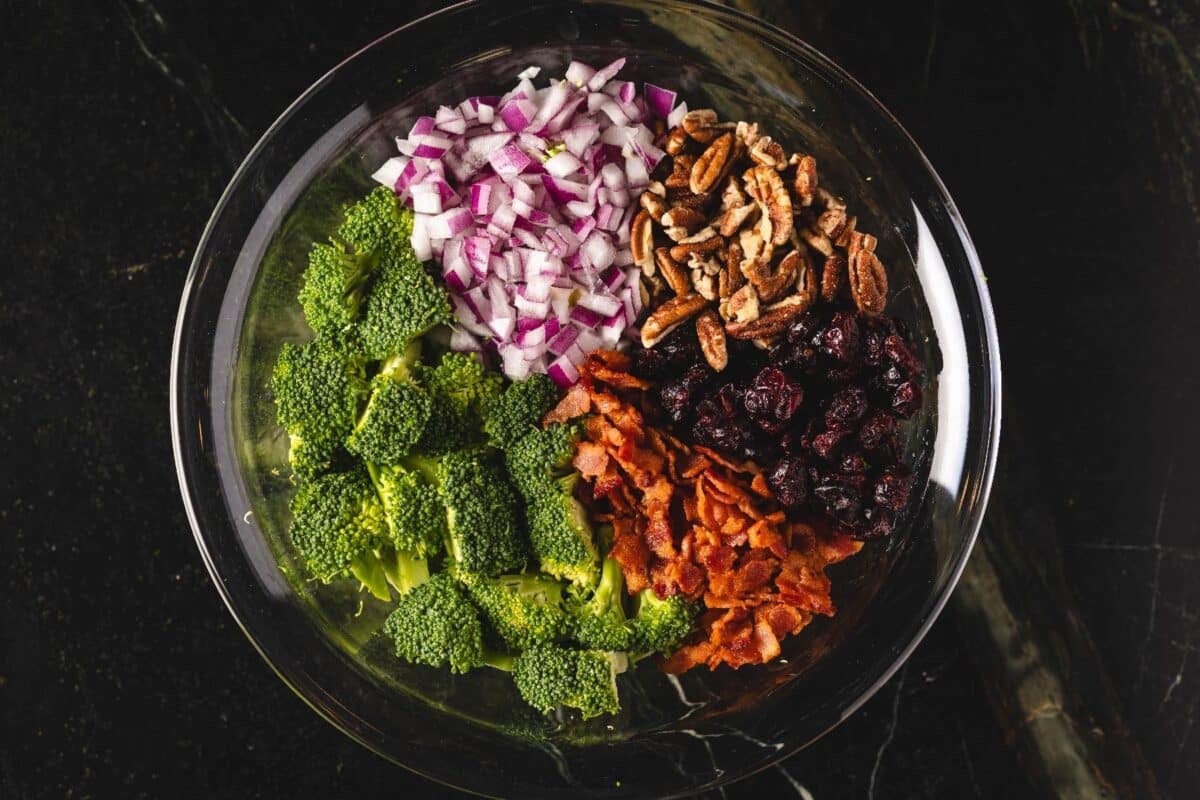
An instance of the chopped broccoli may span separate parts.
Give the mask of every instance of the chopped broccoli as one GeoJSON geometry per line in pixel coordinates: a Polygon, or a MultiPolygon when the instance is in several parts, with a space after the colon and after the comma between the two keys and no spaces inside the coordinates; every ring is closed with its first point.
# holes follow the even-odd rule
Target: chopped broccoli
{"type": "Polygon", "coordinates": [[[527,548],[517,520],[517,497],[503,471],[486,460],[477,452],[462,451],[447,454],[437,462],[437,480],[439,493],[447,513],[447,550],[463,571],[493,575],[522,569],[527,559],[527,548]]]}
{"type": "Polygon", "coordinates": [[[431,401],[427,392],[410,378],[410,373],[420,354],[420,342],[412,342],[404,352],[384,362],[380,372],[372,380],[370,397],[346,444],[348,450],[375,464],[390,465],[399,463],[423,435],[431,413],[431,401]]]}
{"type": "Polygon", "coordinates": [[[428,580],[430,576],[428,562],[426,558],[416,554],[400,550],[394,550],[390,554],[386,553],[380,559],[385,576],[388,582],[402,596],[428,580]]]}
{"type": "Polygon", "coordinates": [[[337,231],[337,238],[348,244],[357,252],[371,252],[386,256],[409,252],[413,221],[413,213],[402,206],[393,190],[381,186],[374,189],[362,200],[346,208],[344,221],[337,231]]]}
{"type": "Polygon", "coordinates": [[[559,392],[548,375],[537,373],[524,380],[511,383],[503,393],[495,397],[485,408],[484,429],[488,436],[489,444],[500,449],[507,449],[533,428],[540,427],[541,418],[554,406],[559,392]]]}
{"type": "Polygon", "coordinates": [[[328,342],[317,340],[303,345],[284,343],[274,369],[272,383],[279,422],[287,431],[291,439],[289,459],[295,473],[303,479],[328,471],[354,425],[358,405],[365,392],[365,380],[362,363],[328,342]]]}
{"type": "Polygon", "coordinates": [[[448,665],[453,672],[463,673],[486,662],[482,627],[478,612],[471,603],[462,587],[447,573],[438,573],[404,595],[386,621],[384,629],[394,642],[397,656],[411,662],[436,667],[448,665]]]}
{"type": "Polygon", "coordinates": [[[585,647],[615,651],[624,651],[630,648],[633,637],[633,626],[627,618],[623,604],[625,589],[624,577],[619,564],[611,559],[604,559],[600,580],[588,601],[571,605],[571,637],[585,647]]]}
{"type": "Polygon", "coordinates": [[[641,654],[668,653],[683,641],[691,631],[698,612],[698,607],[678,594],[664,599],[658,598],[653,589],[648,588],[638,593],[636,614],[632,620],[632,641],[629,649],[641,654]]]}
{"type": "Polygon", "coordinates": [[[350,336],[359,317],[368,282],[378,264],[378,259],[372,251],[358,253],[348,252],[340,243],[316,243],[311,250],[299,299],[308,324],[319,337],[341,342],[350,336]]]}
{"type": "Polygon", "coordinates": [[[436,488],[421,472],[401,466],[382,467],[368,463],[368,470],[382,501],[386,520],[394,547],[399,550],[426,557],[434,556],[442,551],[446,537],[446,511],[436,488]]]}
{"type": "Polygon", "coordinates": [[[616,713],[620,708],[615,676],[626,669],[628,662],[624,653],[593,650],[575,650],[553,644],[536,644],[526,649],[516,658],[513,669],[513,678],[520,693],[526,702],[545,713],[563,706],[578,708],[585,719],[608,713],[616,713]]]}
{"type": "Polygon", "coordinates": [[[382,506],[365,470],[357,468],[348,472],[327,474],[301,485],[291,502],[292,520],[290,534],[293,543],[310,568],[325,583],[352,573],[376,596],[387,600],[390,596],[380,557],[381,549],[387,546],[387,529],[382,506]]]}
{"type": "Polygon", "coordinates": [[[421,450],[431,453],[440,453],[483,444],[482,428],[483,409],[500,395],[502,382],[500,376],[488,372],[480,360],[472,354],[451,352],[445,354],[436,366],[422,368],[418,372],[418,378],[426,388],[432,400],[430,420],[420,444],[421,450]]]}
{"type": "Polygon", "coordinates": [[[534,428],[516,441],[505,451],[506,463],[510,475],[526,501],[526,511],[531,543],[543,571],[585,587],[596,585],[599,569],[599,556],[586,511],[573,495],[578,476],[569,467],[580,431],[578,425],[552,425],[546,429],[534,428]]]}
{"type": "Polygon", "coordinates": [[[460,572],[460,577],[472,599],[507,645],[518,650],[540,643],[558,641],[566,635],[567,619],[563,604],[563,584],[538,574],[506,575],[494,578],[460,572]]]}

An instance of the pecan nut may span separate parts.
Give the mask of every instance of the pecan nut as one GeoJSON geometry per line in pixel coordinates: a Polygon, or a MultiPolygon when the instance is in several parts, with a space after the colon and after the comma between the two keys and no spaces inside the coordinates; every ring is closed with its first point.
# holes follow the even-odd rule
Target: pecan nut
{"type": "Polygon", "coordinates": [[[649,315],[641,329],[641,336],[643,347],[651,348],[677,327],[707,307],[708,301],[696,292],[683,295],[678,295],[664,302],[649,315]]]}
{"type": "Polygon", "coordinates": [[[673,157],[678,155],[683,149],[688,139],[687,133],[682,127],[678,126],[670,131],[664,144],[664,149],[667,154],[673,157]]]}
{"type": "Polygon", "coordinates": [[[703,144],[708,144],[718,137],[723,131],[733,127],[733,123],[720,123],[715,111],[711,109],[696,109],[688,112],[681,121],[681,127],[691,138],[703,144]]]}
{"type": "Polygon", "coordinates": [[[719,233],[723,236],[728,237],[735,235],[744,225],[752,222],[759,209],[758,204],[747,204],[728,209],[720,219],[719,233]]]}
{"type": "Polygon", "coordinates": [[[648,190],[642,193],[639,200],[641,206],[651,217],[656,222],[660,222],[668,207],[664,198],[648,190]]]}
{"type": "Polygon", "coordinates": [[[662,216],[661,223],[664,227],[682,227],[694,232],[706,223],[705,215],[698,210],[684,205],[676,205],[662,216]]]}
{"type": "Polygon", "coordinates": [[[725,262],[722,269],[718,274],[718,296],[722,302],[726,301],[746,283],[740,269],[742,258],[741,246],[735,242],[731,242],[725,253],[725,262]]]}
{"type": "Polygon", "coordinates": [[[781,145],[773,140],[770,136],[761,136],[749,146],[749,157],[755,164],[768,167],[778,171],[783,170],[787,165],[787,156],[781,145]]]}
{"type": "Polygon", "coordinates": [[[827,303],[832,303],[837,299],[846,283],[847,279],[847,269],[845,257],[836,253],[826,258],[822,271],[820,293],[821,299],[827,303]]]}
{"type": "Polygon", "coordinates": [[[809,305],[800,295],[791,295],[783,300],[762,310],[757,318],[743,322],[735,320],[726,323],[726,331],[729,336],[740,339],[748,340],[768,338],[784,332],[799,315],[808,309],[809,305]]]}
{"type": "Polygon", "coordinates": [[[814,199],[818,184],[815,158],[809,155],[803,155],[797,154],[791,158],[796,163],[796,172],[793,182],[793,189],[801,206],[806,207],[811,205],[814,199]]]}
{"type": "Polygon", "coordinates": [[[724,316],[732,322],[741,323],[747,323],[758,318],[760,314],[760,305],[757,293],[752,285],[747,284],[736,290],[726,303],[724,316]]]}
{"type": "Polygon", "coordinates": [[[834,248],[833,243],[824,233],[811,227],[800,229],[800,236],[808,246],[827,257],[834,254],[834,248]]]}
{"type": "Polygon", "coordinates": [[[635,263],[644,273],[652,275],[655,267],[654,260],[654,249],[652,219],[650,213],[645,210],[641,210],[635,216],[631,225],[630,234],[630,243],[631,253],[635,263]]]}
{"type": "Polygon", "coordinates": [[[680,154],[673,160],[673,172],[664,181],[666,189],[685,189],[689,188],[691,171],[696,161],[696,157],[689,154],[680,154]]]}
{"type": "Polygon", "coordinates": [[[725,133],[714,140],[695,162],[690,172],[689,189],[695,194],[710,192],[727,175],[733,160],[733,136],[729,133],[725,133]]]}
{"type": "Polygon", "coordinates": [[[653,251],[657,267],[671,289],[679,296],[691,292],[691,287],[686,270],[674,259],[670,256],[669,248],[661,247],[653,251]]]}
{"type": "Polygon", "coordinates": [[[796,250],[792,250],[775,265],[757,260],[750,262],[744,272],[745,276],[755,287],[762,301],[770,303],[780,299],[794,287],[800,266],[808,260],[806,255],[796,250]]]}
{"type": "Polygon", "coordinates": [[[710,228],[706,228],[701,231],[682,240],[670,249],[670,254],[676,261],[683,262],[687,261],[692,253],[706,254],[715,252],[723,247],[724,241],[717,233],[710,228]]]}
{"type": "Polygon", "coordinates": [[[885,310],[888,290],[886,271],[876,254],[870,250],[863,248],[857,251],[854,257],[850,259],[848,272],[850,291],[856,305],[865,316],[872,317],[880,315],[885,310]]]}
{"type": "Polygon", "coordinates": [[[820,278],[815,267],[810,259],[805,254],[797,266],[795,286],[796,292],[795,296],[802,302],[805,310],[812,307],[820,297],[820,278]]]}
{"type": "Polygon", "coordinates": [[[696,317],[697,334],[701,350],[707,362],[714,370],[719,372],[724,370],[728,364],[728,354],[725,330],[717,314],[711,309],[707,309],[696,317]]]}
{"type": "Polygon", "coordinates": [[[793,207],[789,193],[778,173],[772,168],[759,165],[745,172],[744,178],[751,195],[763,209],[765,215],[771,219],[771,243],[777,247],[787,242],[793,228],[793,207]]]}

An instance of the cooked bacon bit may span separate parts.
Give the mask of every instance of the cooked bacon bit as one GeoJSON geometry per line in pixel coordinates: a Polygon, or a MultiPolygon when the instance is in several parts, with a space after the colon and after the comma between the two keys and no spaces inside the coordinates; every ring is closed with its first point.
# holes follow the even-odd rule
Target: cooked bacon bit
{"type": "Polygon", "coordinates": [[[761,470],[752,462],[734,462],[705,447],[691,447],[664,431],[646,426],[642,408],[650,409],[648,383],[630,374],[630,358],[607,350],[591,353],[580,368],[580,380],[546,418],[547,424],[584,417],[584,437],[574,458],[574,467],[591,486],[595,518],[612,521],[614,542],[610,555],[621,565],[630,594],[651,587],[661,598],[678,594],[703,601],[707,607],[692,638],[661,664],[665,672],[679,673],[700,665],[737,667],[769,661],[781,653],[780,639],[798,633],[816,614],[831,615],[835,612],[824,567],[857,553],[862,543],[788,517],[776,502],[761,470]]]}
{"type": "Polygon", "coordinates": [[[584,415],[591,409],[591,398],[587,389],[580,383],[576,383],[563,397],[554,409],[547,413],[543,419],[543,425],[566,422],[584,415]]]}

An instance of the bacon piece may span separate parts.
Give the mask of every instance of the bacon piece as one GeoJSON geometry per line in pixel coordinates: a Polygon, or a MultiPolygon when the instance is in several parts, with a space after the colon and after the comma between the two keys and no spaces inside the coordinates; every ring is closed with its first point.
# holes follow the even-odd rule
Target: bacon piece
{"type": "Polygon", "coordinates": [[[578,444],[572,464],[584,479],[593,479],[606,474],[609,468],[609,456],[604,447],[591,441],[582,441],[578,444]]]}
{"type": "Polygon", "coordinates": [[[566,422],[584,415],[591,410],[591,398],[587,389],[580,383],[575,383],[567,392],[559,402],[543,419],[543,425],[566,422]]]}

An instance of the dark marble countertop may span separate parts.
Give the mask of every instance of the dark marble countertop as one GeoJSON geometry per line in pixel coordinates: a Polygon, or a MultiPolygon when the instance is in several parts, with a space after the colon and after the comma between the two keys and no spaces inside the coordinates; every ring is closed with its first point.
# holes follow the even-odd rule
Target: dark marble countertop
{"type": "MultiPolygon", "coordinates": [[[[1200,286],[1200,8],[1194,0],[1003,0],[993,4],[743,1],[735,2],[814,42],[870,87],[919,140],[961,206],[986,268],[1001,332],[1005,386],[1004,451],[984,538],[949,609],[898,675],[855,716],[808,750],[722,793],[731,798],[964,798],[1200,795],[1200,579],[1200,524],[1192,506],[1200,480],[1200,325],[1191,304],[1200,286]]],[[[5,4],[0,32],[0,239],[6,250],[0,273],[0,777],[0,797],[205,797],[458,796],[375,758],[320,720],[269,671],[224,610],[195,549],[178,495],[168,430],[167,377],[172,328],[191,252],[219,193],[253,140],[314,77],[372,38],[437,4],[359,1],[349,13],[334,4],[181,0],[33,1],[5,4]]]]}

